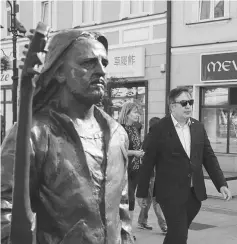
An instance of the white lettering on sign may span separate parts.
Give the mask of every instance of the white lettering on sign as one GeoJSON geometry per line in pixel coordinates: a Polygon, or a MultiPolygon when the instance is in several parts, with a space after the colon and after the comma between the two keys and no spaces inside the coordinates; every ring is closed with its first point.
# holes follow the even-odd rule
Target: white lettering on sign
{"type": "Polygon", "coordinates": [[[219,72],[223,71],[227,72],[230,71],[232,65],[237,72],[237,65],[235,61],[235,60],[230,61],[226,60],[227,61],[219,62],[221,61],[213,62],[208,63],[207,68],[208,72],[217,72],[215,71],[219,72]]]}
{"type": "Polygon", "coordinates": [[[8,81],[10,77],[10,75],[8,74],[1,74],[1,82],[8,81]]]}
{"type": "Polygon", "coordinates": [[[212,71],[215,72],[216,70],[216,66],[217,64],[219,68],[218,69],[219,73],[221,70],[220,71],[221,65],[221,64],[218,60],[216,63],[212,62],[211,62],[207,65],[207,69],[209,73],[211,70],[210,71],[210,66],[212,66],[212,71]]]}
{"type": "Polygon", "coordinates": [[[142,47],[135,47],[133,48],[126,48],[110,50],[109,55],[109,64],[107,68],[108,74],[108,78],[109,76],[120,77],[140,77],[144,76],[145,64],[144,66],[145,55],[144,48],[142,47]]]}
{"type": "Polygon", "coordinates": [[[135,64],[136,60],[136,57],[133,55],[127,55],[129,56],[114,57],[114,65],[131,65],[135,64]]]}
{"type": "Polygon", "coordinates": [[[229,71],[230,69],[230,67],[231,61],[225,61],[222,63],[222,67],[224,71],[229,71]],[[230,64],[225,64],[228,63],[230,64]],[[228,68],[227,69],[227,67],[228,67],[228,68]]]}
{"type": "Polygon", "coordinates": [[[235,69],[237,72],[237,65],[234,59],[232,62],[235,69]]]}
{"type": "Polygon", "coordinates": [[[0,85],[11,85],[12,83],[12,77],[13,73],[12,75],[12,70],[6,70],[8,71],[3,71],[1,74],[1,80],[0,85]]]}
{"type": "Polygon", "coordinates": [[[120,66],[125,65],[123,66],[131,65],[135,64],[135,56],[133,55],[130,55],[126,56],[118,56],[114,57],[114,65],[122,65],[120,66]]]}

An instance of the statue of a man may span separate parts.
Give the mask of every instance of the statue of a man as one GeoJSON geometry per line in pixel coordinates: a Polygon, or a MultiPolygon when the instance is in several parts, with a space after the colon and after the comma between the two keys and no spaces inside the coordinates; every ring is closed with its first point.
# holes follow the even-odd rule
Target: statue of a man
{"type": "MultiPolygon", "coordinates": [[[[34,96],[33,105],[33,119],[30,143],[31,148],[30,185],[30,197],[32,210],[36,213],[36,235],[37,243],[42,244],[127,244],[133,243],[130,220],[128,212],[127,187],[127,160],[128,140],[126,132],[119,124],[103,111],[94,105],[98,103],[103,96],[106,83],[105,75],[108,62],[108,44],[106,38],[98,33],[83,32],[75,29],[59,32],[52,37],[49,44],[44,66],[38,81],[41,85],[34,96]]],[[[8,239],[11,222],[11,211],[13,180],[14,152],[17,127],[17,122],[10,131],[2,145],[2,240],[8,239]]]]}

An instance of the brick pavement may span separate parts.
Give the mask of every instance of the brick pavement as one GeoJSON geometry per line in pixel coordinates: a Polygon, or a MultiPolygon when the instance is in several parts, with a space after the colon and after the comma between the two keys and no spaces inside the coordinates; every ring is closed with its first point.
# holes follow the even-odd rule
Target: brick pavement
{"type": "MultiPolygon", "coordinates": [[[[189,235],[188,244],[237,244],[237,198],[235,198],[231,201],[227,202],[219,199],[210,198],[203,202],[201,210],[194,220],[191,230],[189,230],[189,235]]],[[[137,220],[139,212],[139,208],[140,207],[136,206],[134,217],[134,233],[137,238],[136,244],[162,244],[163,242],[164,236],[162,235],[157,223],[156,217],[154,213],[152,207],[149,213],[149,222],[153,227],[152,231],[145,230],[141,230],[137,228],[137,220]]]]}

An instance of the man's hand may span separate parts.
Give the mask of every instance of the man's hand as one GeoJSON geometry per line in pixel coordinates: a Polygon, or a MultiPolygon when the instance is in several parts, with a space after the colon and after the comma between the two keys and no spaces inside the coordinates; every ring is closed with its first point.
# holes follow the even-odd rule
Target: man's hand
{"type": "Polygon", "coordinates": [[[220,189],[220,191],[224,199],[225,200],[229,201],[232,197],[231,191],[225,186],[222,186],[220,189]]]}
{"type": "Polygon", "coordinates": [[[148,205],[147,201],[148,203],[148,199],[146,198],[137,198],[138,205],[142,208],[144,208],[148,205]]]}

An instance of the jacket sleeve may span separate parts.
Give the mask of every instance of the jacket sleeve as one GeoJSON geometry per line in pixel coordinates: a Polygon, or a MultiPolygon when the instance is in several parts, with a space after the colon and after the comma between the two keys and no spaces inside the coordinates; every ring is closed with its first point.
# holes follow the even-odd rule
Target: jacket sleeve
{"type": "MultiPolygon", "coordinates": [[[[17,124],[15,124],[11,129],[6,137],[3,142],[1,150],[1,235],[1,239],[4,244],[8,241],[10,233],[11,220],[12,200],[12,192],[14,183],[13,180],[14,179],[13,174],[14,162],[15,152],[15,148],[17,129],[17,124]]],[[[34,142],[40,137],[33,134],[35,133],[31,132],[30,149],[30,158],[31,162],[30,171],[30,198],[33,209],[33,204],[34,197],[37,192],[37,171],[35,163],[36,159],[36,154],[34,149],[36,145],[34,142]]],[[[32,223],[32,231],[35,224],[36,223],[32,223]]]]}
{"type": "MultiPolygon", "coordinates": [[[[122,244],[130,244],[134,243],[134,241],[132,233],[132,225],[129,213],[128,200],[128,180],[127,171],[128,157],[126,157],[126,165],[124,174],[124,181],[122,193],[122,197],[121,198],[119,211],[121,223],[122,225],[121,232],[121,236],[122,244]]],[[[128,146],[129,144],[127,134],[123,137],[125,137],[125,142],[126,154],[128,151],[128,146]]]]}
{"type": "Polygon", "coordinates": [[[220,188],[223,186],[227,186],[227,183],[225,179],[222,171],[218,162],[217,158],[214,153],[209,140],[206,132],[204,128],[203,127],[204,133],[204,143],[203,162],[204,168],[205,168],[211,179],[217,190],[220,192],[220,188]]]}
{"type": "Polygon", "coordinates": [[[157,138],[159,138],[159,125],[154,125],[156,126],[153,126],[149,133],[149,136],[146,141],[145,149],[145,153],[143,158],[143,162],[139,171],[139,173],[138,180],[139,178],[136,196],[139,198],[147,198],[149,192],[150,180],[153,175],[154,171],[154,167],[156,163],[157,159],[158,149],[159,148],[157,138]]]}

